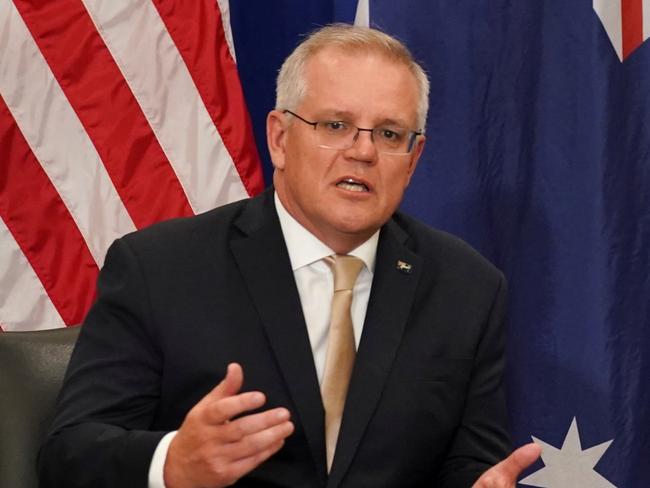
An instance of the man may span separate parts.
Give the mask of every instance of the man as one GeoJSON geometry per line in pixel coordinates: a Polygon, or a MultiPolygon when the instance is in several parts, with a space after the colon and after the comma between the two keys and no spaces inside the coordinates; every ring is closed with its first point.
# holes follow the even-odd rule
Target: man
{"type": "Polygon", "coordinates": [[[110,249],[98,284],[99,298],[87,318],[69,368],[54,425],[39,458],[42,486],[140,486],[195,487],[246,486],[333,487],[470,486],[481,476],[476,486],[513,486],[518,472],[537,458],[538,448],[527,446],[493,468],[509,452],[502,387],[505,285],[503,275],[462,242],[395,212],[422,153],[428,96],[428,79],[401,43],[373,29],[331,25],[310,36],[285,62],[278,77],[277,103],[267,120],[268,145],[275,168],[274,188],[251,200],[235,203],[193,218],[167,222],[119,239],[110,249]],[[349,285],[338,286],[342,275],[353,275],[349,285]]]}

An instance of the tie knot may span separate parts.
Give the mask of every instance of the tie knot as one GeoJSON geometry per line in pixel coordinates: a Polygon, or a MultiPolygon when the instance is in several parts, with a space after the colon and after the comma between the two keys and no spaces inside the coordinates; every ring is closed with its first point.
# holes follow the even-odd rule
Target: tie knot
{"type": "Polygon", "coordinates": [[[348,255],[341,255],[337,254],[332,256],[328,256],[325,260],[330,266],[333,272],[334,278],[334,291],[348,290],[352,289],[361,270],[364,264],[362,260],[356,257],[348,255]]]}

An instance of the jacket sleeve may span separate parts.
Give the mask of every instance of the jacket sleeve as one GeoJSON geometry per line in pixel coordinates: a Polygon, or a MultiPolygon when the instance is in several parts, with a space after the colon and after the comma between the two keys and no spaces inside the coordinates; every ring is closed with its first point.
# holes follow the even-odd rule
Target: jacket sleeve
{"type": "Polygon", "coordinates": [[[152,325],[147,283],[134,252],[123,238],[115,242],[109,250],[98,281],[98,296],[83,325],[69,365],[59,399],[53,424],[41,448],[38,463],[41,487],[146,487],[149,465],[156,446],[165,433],[150,430],[154,421],[160,396],[160,379],[162,367],[162,357],[152,325]]]}
{"type": "Polygon", "coordinates": [[[503,382],[506,337],[505,316],[507,288],[505,278],[501,275],[492,305],[477,347],[466,397],[463,416],[439,473],[439,479],[435,486],[447,488],[470,488],[483,472],[506,457],[511,449],[510,440],[507,428],[507,415],[503,382]]]}

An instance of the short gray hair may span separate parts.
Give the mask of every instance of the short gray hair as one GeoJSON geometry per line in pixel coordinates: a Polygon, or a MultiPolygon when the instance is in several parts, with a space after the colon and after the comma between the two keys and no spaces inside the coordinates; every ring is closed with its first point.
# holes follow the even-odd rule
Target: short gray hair
{"type": "Polygon", "coordinates": [[[324,48],[329,47],[336,47],[346,51],[374,53],[380,54],[390,60],[406,65],[415,78],[419,92],[417,111],[417,119],[418,129],[424,130],[429,106],[429,80],[423,68],[417,63],[408,49],[403,43],[387,34],[376,29],[346,24],[332,24],[319,29],[310,34],[304,41],[300,43],[284,62],[277,77],[276,92],[276,110],[295,110],[305,94],[306,86],[304,72],[307,61],[324,48]]]}

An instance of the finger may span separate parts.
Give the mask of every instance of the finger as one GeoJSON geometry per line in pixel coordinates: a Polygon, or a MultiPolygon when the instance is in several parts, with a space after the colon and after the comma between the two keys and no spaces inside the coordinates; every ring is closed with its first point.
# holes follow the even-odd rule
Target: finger
{"type": "Polygon", "coordinates": [[[245,412],[257,409],[263,406],[266,401],[265,394],[256,391],[254,392],[247,392],[236,395],[223,398],[204,404],[203,409],[203,420],[208,423],[214,425],[220,425],[245,412]]]}
{"type": "Polygon", "coordinates": [[[283,447],[285,441],[281,440],[271,445],[266,449],[251,456],[231,462],[225,470],[223,477],[227,479],[236,480],[247,474],[269,458],[283,447]]]}
{"type": "Polygon", "coordinates": [[[245,458],[258,456],[259,454],[267,451],[279,442],[284,440],[294,432],[294,424],[288,420],[279,424],[247,436],[236,442],[223,446],[223,451],[224,455],[233,461],[240,460],[245,458]]]}
{"type": "Polygon", "coordinates": [[[194,406],[201,407],[205,404],[216,400],[237,394],[243,385],[243,371],[241,367],[238,363],[230,363],[227,367],[226,376],[209,392],[194,406]]]}
{"type": "Polygon", "coordinates": [[[223,430],[222,439],[228,442],[236,442],[247,436],[264,430],[289,420],[291,415],[286,408],[277,408],[255,414],[247,415],[237,419],[223,426],[223,430]]]}
{"type": "Polygon", "coordinates": [[[243,368],[237,363],[230,363],[227,368],[226,376],[213,391],[215,396],[222,398],[231,396],[237,394],[240,390],[243,384],[243,368]]]}
{"type": "Polygon", "coordinates": [[[522,471],[535,462],[539,457],[541,453],[541,447],[534,443],[529,443],[517,449],[507,458],[493,468],[502,476],[506,478],[509,481],[515,482],[522,471]]]}

